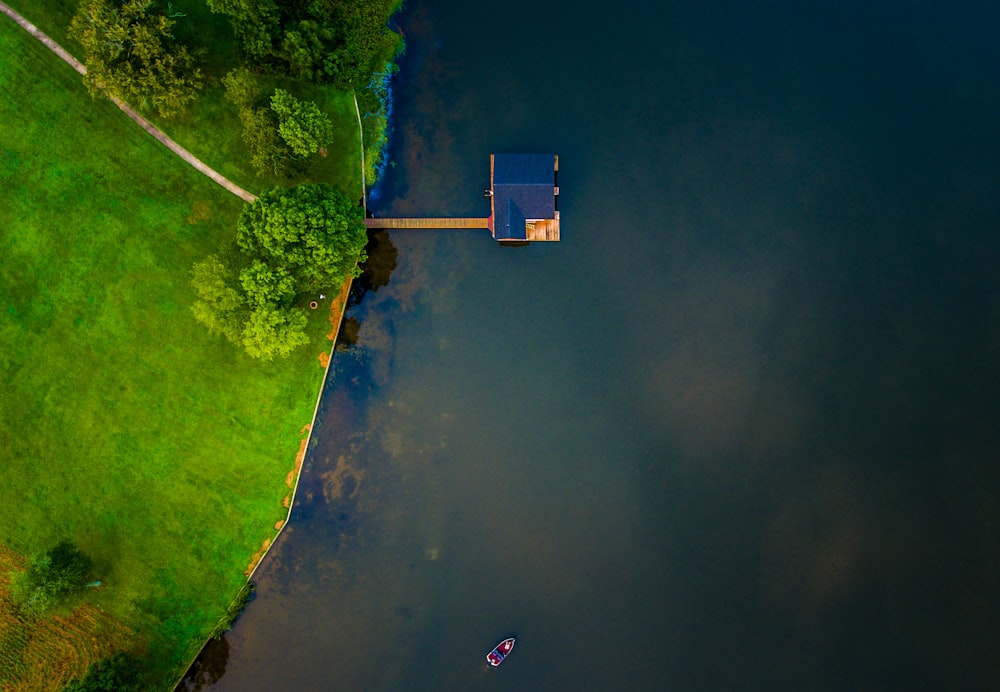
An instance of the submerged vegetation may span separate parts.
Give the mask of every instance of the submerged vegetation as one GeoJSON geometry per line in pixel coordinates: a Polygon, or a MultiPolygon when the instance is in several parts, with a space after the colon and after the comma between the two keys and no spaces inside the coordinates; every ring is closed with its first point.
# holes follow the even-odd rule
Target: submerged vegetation
{"type": "Polygon", "coordinates": [[[39,589],[22,557],[21,567],[0,574],[0,684],[53,690],[75,678],[75,689],[99,689],[105,680],[142,678],[142,689],[167,689],[177,679],[246,583],[245,574],[287,512],[290,476],[320,380],[315,351],[328,349],[326,316],[305,306],[355,272],[366,239],[360,211],[360,140],[354,102],[361,104],[368,160],[384,134],[385,93],[368,88],[390,71],[403,42],[385,23],[399,2],[297,2],[57,0],[9,3],[89,65],[87,83],[10,22],[0,20],[0,177],[6,190],[0,208],[0,493],[0,551],[42,555],[65,536],[92,562],[93,570],[70,570],[70,591],[39,589]],[[207,163],[246,188],[269,189],[248,207],[163,149],[107,102],[87,92],[114,94],[147,111],[163,129],[207,163]],[[71,644],[76,621],[95,623],[86,656],[71,644]],[[30,675],[47,664],[60,669],[42,684],[30,675]],[[83,573],[101,580],[100,588],[79,588],[83,573]],[[43,592],[56,595],[52,609],[35,607],[43,592]]]}

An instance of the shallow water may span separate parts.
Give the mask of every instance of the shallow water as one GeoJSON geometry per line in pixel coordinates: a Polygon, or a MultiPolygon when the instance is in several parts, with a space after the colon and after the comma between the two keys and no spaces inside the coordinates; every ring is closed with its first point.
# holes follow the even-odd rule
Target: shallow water
{"type": "Polygon", "coordinates": [[[580,5],[559,9],[537,1],[476,5],[450,0],[412,0],[399,21],[410,45],[397,85],[393,162],[374,207],[383,215],[485,215],[489,152],[554,151],[560,155],[562,243],[500,249],[484,231],[395,232],[398,266],[387,285],[367,294],[351,314],[360,324],[357,346],[338,357],[291,526],[258,574],[258,597],[200,672],[212,690],[725,689],[986,689],[997,647],[998,443],[1000,364],[1000,204],[999,55],[992,46],[1000,12],[990,3],[841,3],[821,10],[785,2],[737,3],[580,5]],[[486,651],[512,633],[519,643],[500,670],[486,671],[486,651]]]}

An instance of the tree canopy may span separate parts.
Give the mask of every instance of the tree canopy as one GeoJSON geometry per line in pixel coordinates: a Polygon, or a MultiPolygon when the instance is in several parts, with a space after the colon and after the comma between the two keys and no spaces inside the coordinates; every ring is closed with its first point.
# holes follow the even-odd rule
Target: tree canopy
{"type": "Polygon", "coordinates": [[[226,99],[236,106],[242,126],[242,137],[249,150],[251,163],[259,175],[269,172],[277,175],[283,172],[292,156],[292,152],[282,138],[278,129],[278,117],[264,97],[264,90],[257,81],[254,75],[246,68],[236,68],[228,73],[223,79],[226,99]]]}
{"type": "Polygon", "coordinates": [[[269,360],[276,356],[287,356],[297,347],[307,342],[305,331],[307,320],[304,304],[309,296],[338,289],[347,277],[359,275],[358,263],[364,260],[364,249],[367,239],[361,208],[328,184],[308,184],[290,188],[276,188],[264,193],[241,213],[238,223],[235,249],[226,256],[212,255],[193,267],[192,284],[199,298],[192,307],[195,317],[212,331],[243,347],[251,356],[269,360]]]}
{"type": "Polygon", "coordinates": [[[70,36],[78,41],[84,49],[87,72],[83,80],[93,95],[104,93],[130,103],[142,111],[153,111],[165,117],[176,115],[192,101],[203,82],[203,77],[187,47],[175,43],[172,35],[173,19],[154,11],[151,0],[127,0],[123,3],[106,0],[82,0],[70,26],[70,36]]]}
{"type": "Polygon", "coordinates": [[[326,147],[333,135],[333,126],[328,116],[324,114],[313,101],[301,101],[282,89],[276,89],[271,99],[271,108],[278,117],[279,129],[282,138],[296,155],[303,156],[314,154],[322,147],[326,147]]]}
{"type": "Polygon", "coordinates": [[[75,679],[63,688],[63,692],[138,692],[146,688],[143,682],[143,670],[141,662],[137,659],[127,654],[119,653],[90,665],[85,676],[81,679],[75,679]]]}
{"type": "Polygon", "coordinates": [[[244,208],[237,225],[237,245],[246,256],[258,259],[269,267],[284,269],[292,276],[296,293],[336,289],[348,275],[358,276],[357,263],[364,260],[364,247],[367,239],[361,207],[327,184],[305,184],[292,188],[275,188],[262,194],[253,204],[244,208]]]}
{"type": "Polygon", "coordinates": [[[402,38],[387,27],[387,19],[400,5],[399,0],[313,0],[309,2],[296,2],[269,0],[207,0],[211,11],[228,14],[245,52],[254,59],[268,63],[276,70],[297,78],[332,84],[343,89],[360,89],[367,86],[373,73],[378,72],[402,50],[402,38]]]}

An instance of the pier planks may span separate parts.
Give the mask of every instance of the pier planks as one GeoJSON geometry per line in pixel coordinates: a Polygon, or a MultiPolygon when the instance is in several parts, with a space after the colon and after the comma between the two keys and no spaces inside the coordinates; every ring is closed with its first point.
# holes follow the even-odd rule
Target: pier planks
{"type": "Polygon", "coordinates": [[[489,229],[489,221],[488,217],[479,218],[459,218],[366,218],[365,222],[367,229],[489,229]]]}

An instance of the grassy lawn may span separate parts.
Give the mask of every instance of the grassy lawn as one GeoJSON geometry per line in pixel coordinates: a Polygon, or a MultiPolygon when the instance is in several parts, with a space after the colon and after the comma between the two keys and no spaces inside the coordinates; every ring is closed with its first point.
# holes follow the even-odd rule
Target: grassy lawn
{"type": "MultiPolygon", "coordinates": [[[[233,234],[242,202],[174,157],[106,101],[91,99],[77,74],[5,18],[0,18],[0,329],[0,537],[0,541],[23,554],[44,550],[67,537],[92,557],[105,587],[88,595],[89,600],[140,633],[149,643],[147,664],[166,685],[187,664],[242,583],[249,560],[285,513],[286,484],[323,375],[317,355],[330,345],[321,337],[329,328],[321,309],[312,314],[311,343],[288,360],[268,364],[253,360],[221,338],[212,337],[192,318],[189,268],[233,234]]],[[[38,25],[50,31],[68,3],[48,0],[21,9],[38,25]]],[[[201,157],[224,137],[219,131],[192,148],[201,157]]]]}

